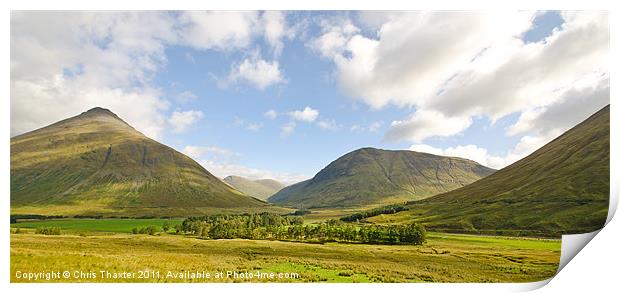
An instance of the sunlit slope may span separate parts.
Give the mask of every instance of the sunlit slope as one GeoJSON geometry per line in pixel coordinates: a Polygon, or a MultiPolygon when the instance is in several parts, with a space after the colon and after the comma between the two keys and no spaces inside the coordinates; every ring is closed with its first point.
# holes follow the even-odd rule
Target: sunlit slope
{"type": "Polygon", "coordinates": [[[384,150],[372,148],[363,148],[344,155],[328,165],[311,179],[286,187],[268,199],[271,202],[291,206],[308,208],[319,207],[350,207],[371,205],[400,202],[424,198],[464,186],[492,173],[493,169],[488,168],[469,160],[451,157],[445,157],[411,151],[402,151],[384,150]]]}
{"type": "Polygon", "coordinates": [[[421,222],[431,229],[442,229],[454,231],[499,230],[511,230],[538,231],[542,233],[577,233],[593,231],[603,226],[607,215],[610,185],[610,108],[607,106],[554,140],[523,159],[485,178],[459,189],[416,202],[408,204],[410,210],[392,215],[382,215],[368,220],[376,222],[405,222],[416,221],[421,222]]]}
{"type": "Polygon", "coordinates": [[[49,213],[74,213],[121,210],[126,211],[163,208],[169,212],[175,208],[201,208],[262,207],[266,204],[243,194],[222,182],[190,158],[141,134],[107,109],[95,108],[79,115],[11,139],[11,207],[19,212],[20,207],[29,207],[39,211],[45,211],[45,207],[50,207],[49,213]]]}
{"type": "Polygon", "coordinates": [[[272,179],[251,180],[240,176],[228,176],[222,180],[227,183],[236,189],[246,194],[262,200],[265,200],[286,186],[279,182],[272,179]]]}

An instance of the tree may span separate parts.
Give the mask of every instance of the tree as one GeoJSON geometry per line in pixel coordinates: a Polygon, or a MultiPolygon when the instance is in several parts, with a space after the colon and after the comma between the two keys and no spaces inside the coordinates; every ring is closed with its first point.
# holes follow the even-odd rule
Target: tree
{"type": "Polygon", "coordinates": [[[171,225],[169,221],[164,221],[163,226],[162,224],[162,229],[164,232],[168,232],[168,231],[171,227],[171,225]]]}

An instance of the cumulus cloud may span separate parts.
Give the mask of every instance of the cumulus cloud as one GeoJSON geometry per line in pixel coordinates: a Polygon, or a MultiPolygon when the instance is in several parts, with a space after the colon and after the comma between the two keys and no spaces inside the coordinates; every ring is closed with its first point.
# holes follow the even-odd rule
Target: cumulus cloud
{"type": "MultiPolygon", "coordinates": [[[[257,38],[264,38],[275,54],[282,50],[284,38],[292,38],[294,31],[288,27],[284,13],[243,11],[235,12],[212,11],[208,12],[193,11],[176,13],[160,12],[49,12],[22,11],[11,13],[11,135],[16,135],[80,113],[97,105],[110,109],[147,136],[158,139],[169,125],[165,114],[170,104],[152,82],[152,78],[167,62],[165,48],[169,45],[183,45],[199,50],[215,50],[225,52],[248,49],[257,38]]],[[[232,81],[246,82],[260,89],[285,81],[277,61],[266,61],[260,58],[248,58],[235,64],[231,72],[232,81]]],[[[191,93],[187,92],[177,97],[180,102],[194,99],[191,93]]]]}
{"type": "MultiPolygon", "coordinates": [[[[537,42],[525,42],[521,37],[532,28],[534,18],[541,14],[534,12],[439,12],[365,12],[359,17],[362,26],[377,33],[365,33],[345,22],[328,29],[323,28],[323,33],[312,41],[312,46],[320,55],[333,60],[337,82],[344,93],[354,99],[360,100],[376,110],[390,104],[400,107],[415,107],[416,111],[409,118],[393,122],[386,138],[418,142],[434,135],[422,130],[420,126],[429,126],[438,131],[437,136],[456,135],[471,125],[472,116],[485,116],[495,121],[511,113],[523,113],[523,119],[513,129],[514,133],[526,123],[527,117],[542,112],[570,96],[589,88],[601,88],[608,74],[609,42],[608,12],[594,11],[562,12],[564,23],[547,37],[537,42]],[[437,119],[431,124],[423,118],[432,116],[437,119]]],[[[552,123],[549,128],[563,128],[552,123]]],[[[605,104],[600,99],[593,104],[605,104]]]]}
{"type": "Polygon", "coordinates": [[[227,78],[221,85],[226,86],[230,84],[235,84],[239,82],[244,82],[251,85],[260,90],[264,90],[266,88],[280,83],[284,83],[285,81],[280,70],[278,62],[274,61],[269,62],[258,57],[245,58],[241,63],[231,65],[231,70],[227,78]]]}
{"type": "Polygon", "coordinates": [[[258,33],[257,29],[259,21],[259,13],[255,11],[185,11],[180,14],[179,19],[180,31],[179,29],[180,41],[184,44],[197,49],[214,49],[222,51],[249,47],[254,36],[258,33]]]}
{"type": "Polygon", "coordinates": [[[508,128],[508,134],[513,135],[532,132],[539,135],[546,135],[556,132],[562,132],[574,126],[605,106],[610,103],[610,94],[609,81],[608,77],[600,81],[595,85],[582,88],[575,87],[565,93],[555,102],[545,106],[529,109],[521,113],[517,122],[508,128]]]}
{"type": "Polygon", "coordinates": [[[313,122],[319,115],[319,111],[310,107],[306,106],[303,110],[298,110],[292,111],[287,113],[291,118],[298,121],[309,122],[313,122]]]}
{"type": "Polygon", "coordinates": [[[347,19],[323,19],[320,24],[322,28],[322,34],[314,39],[309,44],[308,46],[326,58],[335,58],[345,50],[349,39],[361,30],[351,23],[351,21],[347,19]]]}
{"type": "Polygon", "coordinates": [[[391,141],[396,141],[403,140],[415,142],[420,142],[429,137],[438,136],[452,136],[460,133],[469,127],[472,123],[472,119],[468,117],[448,117],[438,111],[426,110],[418,110],[407,119],[400,121],[393,121],[390,129],[385,135],[386,140],[391,141]]]}
{"type": "Polygon", "coordinates": [[[502,155],[493,155],[485,148],[474,145],[461,145],[453,147],[449,147],[444,149],[435,147],[425,144],[414,144],[408,149],[415,151],[429,153],[444,156],[460,157],[472,160],[480,164],[496,169],[500,169],[509,165],[521,159],[535,151],[561,134],[554,132],[544,136],[523,136],[513,149],[502,155]]]}
{"type": "Polygon", "coordinates": [[[263,29],[264,38],[271,47],[272,51],[275,56],[279,56],[282,51],[284,46],[283,41],[284,38],[291,38],[294,36],[295,32],[294,28],[287,26],[286,16],[284,12],[280,11],[265,11],[262,15],[262,21],[263,25],[261,26],[263,29]]]}
{"type": "Polygon", "coordinates": [[[186,131],[190,126],[194,124],[198,121],[203,117],[203,113],[200,111],[188,110],[190,111],[174,111],[168,121],[173,128],[173,131],[179,133],[186,131]]]}
{"type": "Polygon", "coordinates": [[[169,24],[171,20],[168,14],[156,12],[91,13],[87,12],[24,12],[12,12],[11,20],[11,135],[16,135],[80,113],[93,107],[100,106],[110,109],[147,136],[158,138],[167,125],[164,112],[169,104],[149,82],[152,75],[166,62],[164,44],[176,41],[176,36],[169,24]]]}

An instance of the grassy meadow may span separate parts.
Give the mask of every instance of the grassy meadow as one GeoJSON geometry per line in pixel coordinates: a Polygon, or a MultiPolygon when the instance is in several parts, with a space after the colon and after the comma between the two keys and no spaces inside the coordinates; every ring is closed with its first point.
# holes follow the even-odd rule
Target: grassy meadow
{"type": "Polygon", "coordinates": [[[37,220],[20,222],[11,224],[11,228],[28,228],[51,227],[58,227],[63,230],[67,230],[71,232],[104,232],[127,233],[131,233],[132,228],[144,228],[152,225],[154,226],[161,227],[164,222],[169,222],[173,228],[177,224],[181,223],[184,219],[55,219],[53,220],[37,220]]]}
{"type": "MultiPolygon", "coordinates": [[[[552,277],[556,272],[559,261],[561,244],[559,240],[486,236],[474,236],[439,233],[429,233],[426,244],[420,246],[404,245],[377,245],[334,243],[315,244],[295,242],[233,239],[205,240],[189,236],[161,233],[155,236],[129,234],[131,228],[149,225],[160,225],[165,219],[63,219],[23,222],[10,225],[13,231],[20,226],[21,234],[11,234],[10,244],[11,282],[27,282],[16,277],[18,272],[64,271],[94,273],[96,278],[75,277],[35,281],[52,282],[418,282],[526,282],[537,281],[552,277]],[[276,278],[265,278],[215,277],[216,272],[243,272],[275,273],[276,278]],[[103,278],[98,274],[103,270],[110,272],[150,272],[147,279],[136,274],[125,278],[103,278]],[[62,235],[44,235],[34,234],[34,227],[62,226],[62,235]],[[196,271],[212,273],[210,278],[178,278],[179,273],[196,271]]],[[[181,220],[169,220],[174,224],[181,220]]]]}

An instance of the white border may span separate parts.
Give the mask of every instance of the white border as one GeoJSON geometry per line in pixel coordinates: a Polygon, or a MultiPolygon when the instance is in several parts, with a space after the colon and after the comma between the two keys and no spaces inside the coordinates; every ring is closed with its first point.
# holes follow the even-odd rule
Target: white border
{"type": "MultiPolygon", "coordinates": [[[[10,131],[10,92],[9,81],[10,73],[9,36],[10,10],[142,10],[155,9],[159,10],[172,9],[253,10],[258,9],[291,10],[384,10],[399,9],[403,10],[426,9],[449,10],[472,9],[497,10],[530,9],[585,9],[610,10],[611,28],[611,76],[616,66],[617,39],[614,34],[617,23],[614,18],[615,8],[610,1],[597,0],[579,1],[575,0],[555,1],[528,0],[516,1],[472,0],[467,1],[449,0],[437,0],[424,2],[384,0],[371,3],[351,0],[325,0],[303,1],[281,0],[254,1],[250,0],[202,1],[177,0],[173,1],[160,0],[140,1],[115,0],[97,1],[59,0],[52,1],[38,0],[28,0],[14,1],[10,0],[1,2],[4,11],[0,16],[4,42],[0,45],[4,58],[2,59],[1,84],[4,92],[1,104],[0,128],[3,134],[3,140],[0,144],[1,155],[0,184],[4,192],[0,193],[4,202],[0,209],[0,218],[5,219],[0,232],[2,236],[2,263],[0,267],[0,279],[5,290],[30,292],[42,289],[52,292],[78,292],[82,293],[86,290],[94,292],[145,290],[152,292],[167,292],[175,290],[207,292],[214,291],[291,292],[316,292],[317,290],[340,291],[345,290],[366,292],[381,290],[403,291],[420,290],[435,292],[498,292],[531,290],[545,285],[547,281],[525,284],[355,284],[349,285],[309,284],[162,284],[155,286],[144,284],[9,284],[9,210],[10,179],[9,175],[10,141],[9,135],[10,131]]],[[[544,292],[581,291],[594,288],[617,288],[617,274],[620,258],[617,252],[620,236],[620,223],[610,217],[608,225],[546,286],[539,290],[544,292]]],[[[617,202],[619,173],[617,161],[618,137],[618,107],[611,106],[611,162],[611,178],[612,202],[617,202]]],[[[611,79],[611,96],[613,97],[615,86],[615,79],[611,79]]],[[[611,206],[610,211],[615,210],[615,206],[611,206]]]]}

